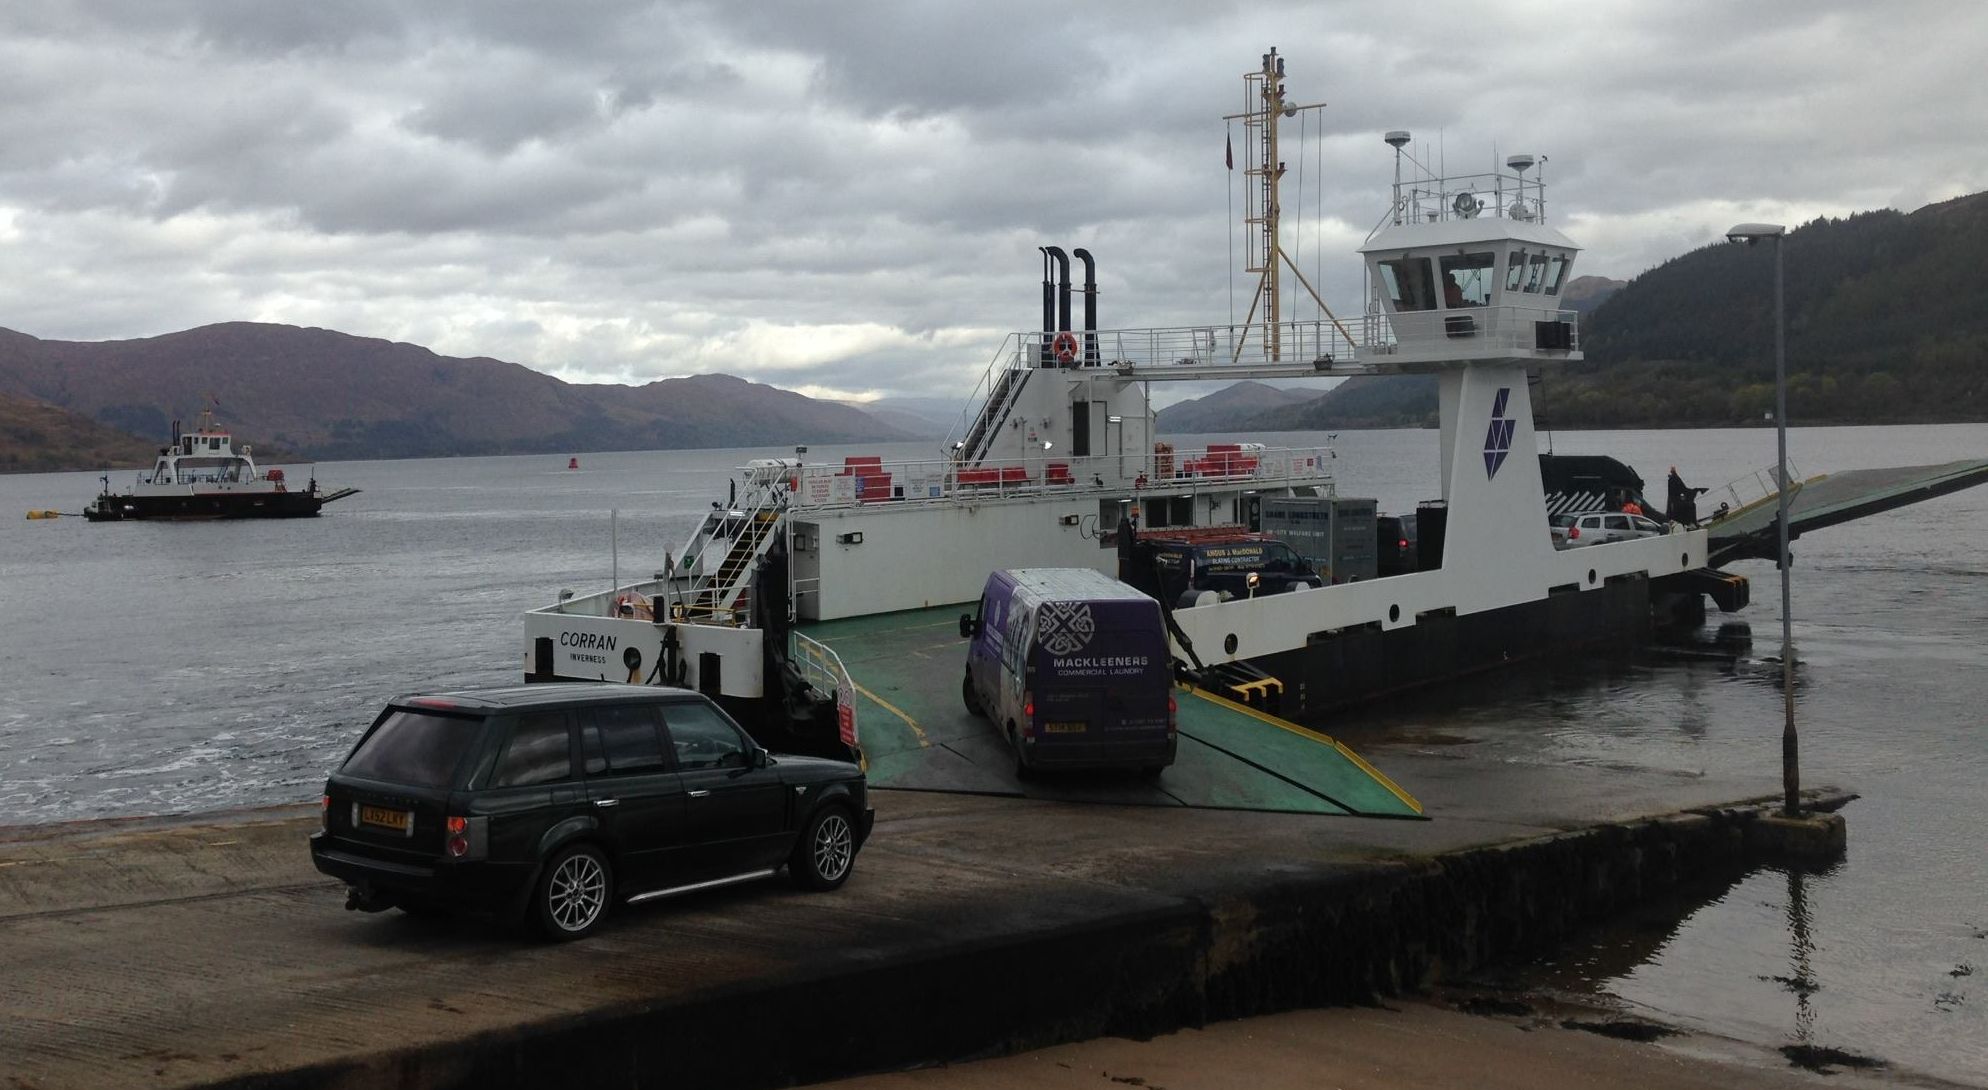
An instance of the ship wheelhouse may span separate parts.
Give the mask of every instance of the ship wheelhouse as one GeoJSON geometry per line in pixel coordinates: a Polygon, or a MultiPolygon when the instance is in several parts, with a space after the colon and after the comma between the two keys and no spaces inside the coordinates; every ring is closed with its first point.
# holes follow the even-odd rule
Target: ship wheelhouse
{"type": "MultiPolygon", "coordinates": [[[[1530,156],[1513,156],[1504,172],[1397,182],[1392,214],[1361,249],[1371,287],[1370,311],[1392,336],[1370,337],[1362,356],[1410,371],[1459,366],[1475,360],[1560,361],[1579,359],[1578,316],[1560,300],[1580,247],[1544,222],[1544,185],[1524,175],[1535,163],[1530,156]]],[[[1390,133],[1398,154],[1408,134],[1390,133]]]]}

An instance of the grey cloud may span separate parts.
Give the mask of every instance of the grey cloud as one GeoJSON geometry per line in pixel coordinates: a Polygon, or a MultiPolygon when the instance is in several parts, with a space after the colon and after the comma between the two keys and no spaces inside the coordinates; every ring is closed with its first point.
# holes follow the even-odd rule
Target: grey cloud
{"type": "Polygon", "coordinates": [[[723,368],[761,381],[940,395],[976,379],[1006,332],[1036,324],[1039,244],[1084,245],[1098,255],[1106,326],[1220,323],[1249,287],[1224,266],[1240,228],[1225,219],[1244,179],[1222,170],[1223,116],[1243,108],[1241,75],[1269,45],[1283,46],[1293,98],[1330,103],[1287,152],[1286,210],[1331,220],[1299,257],[1342,314],[1360,310],[1361,272],[1352,250],[1385,209],[1392,162],[1379,132],[1403,126],[1453,170],[1491,165],[1493,149],[1545,154],[1555,220],[1591,245],[1581,271],[1627,276],[1707,240],[1733,208],[1788,218],[1942,198],[1988,186],[1971,134],[1988,101],[1976,71],[1988,10],[1934,2],[1591,5],[1389,5],[1135,3],[683,3],[444,0],[293,5],[233,0],[81,0],[0,10],[0,326],[56,337],[123,338],[238,317],[300,322],[518,360],[568,377],[639,381],[716,366],[713,354],[753,327],[889,329],[804,364],[728,357],[723,368]]]}

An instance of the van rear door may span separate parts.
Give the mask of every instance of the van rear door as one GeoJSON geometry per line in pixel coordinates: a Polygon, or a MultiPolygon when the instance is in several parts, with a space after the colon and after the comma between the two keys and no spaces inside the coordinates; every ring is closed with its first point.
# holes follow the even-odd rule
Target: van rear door
{"type": "Polygon", "coordinates": [[[1054,763],[1059,749],[1086,764],[1109,763],[1121,756],[1128,763],[1150,763],[1154,747],[1166,740],[1171,679],[1168,650],[1157,603],[1150,600],[1109,600],[1105,601],[1044,603],[1038,610],[1029,657],[1028,685],[1035,711],[1030,722],[1040,760],[1054,763]]]}

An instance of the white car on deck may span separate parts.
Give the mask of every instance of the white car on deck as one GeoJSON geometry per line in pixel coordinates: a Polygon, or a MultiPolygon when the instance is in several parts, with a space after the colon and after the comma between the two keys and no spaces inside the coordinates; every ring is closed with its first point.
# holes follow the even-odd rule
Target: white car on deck
{"type": "Polygon", "coordinates": [[[1618,512],[1561,513],[1550,518],[1550,530],[1556,550],[1665,534],[1665,528],[1647,516],[1618,512]]]}

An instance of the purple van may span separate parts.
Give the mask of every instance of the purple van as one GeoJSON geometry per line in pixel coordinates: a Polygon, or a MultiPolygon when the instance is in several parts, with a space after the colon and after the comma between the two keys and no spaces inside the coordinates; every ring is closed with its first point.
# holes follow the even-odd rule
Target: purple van
{"type": "Polygon", "coordinates": [[[1136,589],[1089,568],[1001,569],[990,574],[975,614],[961,615],[960,634],[971,638],[962,696],[969,712],[992,720],[1014,751],[1018,776],[1039,768],[1132,768],[1156,776],[1175,759],[1177,741],[1169,646],[1158,602],[1136,589]]]}

